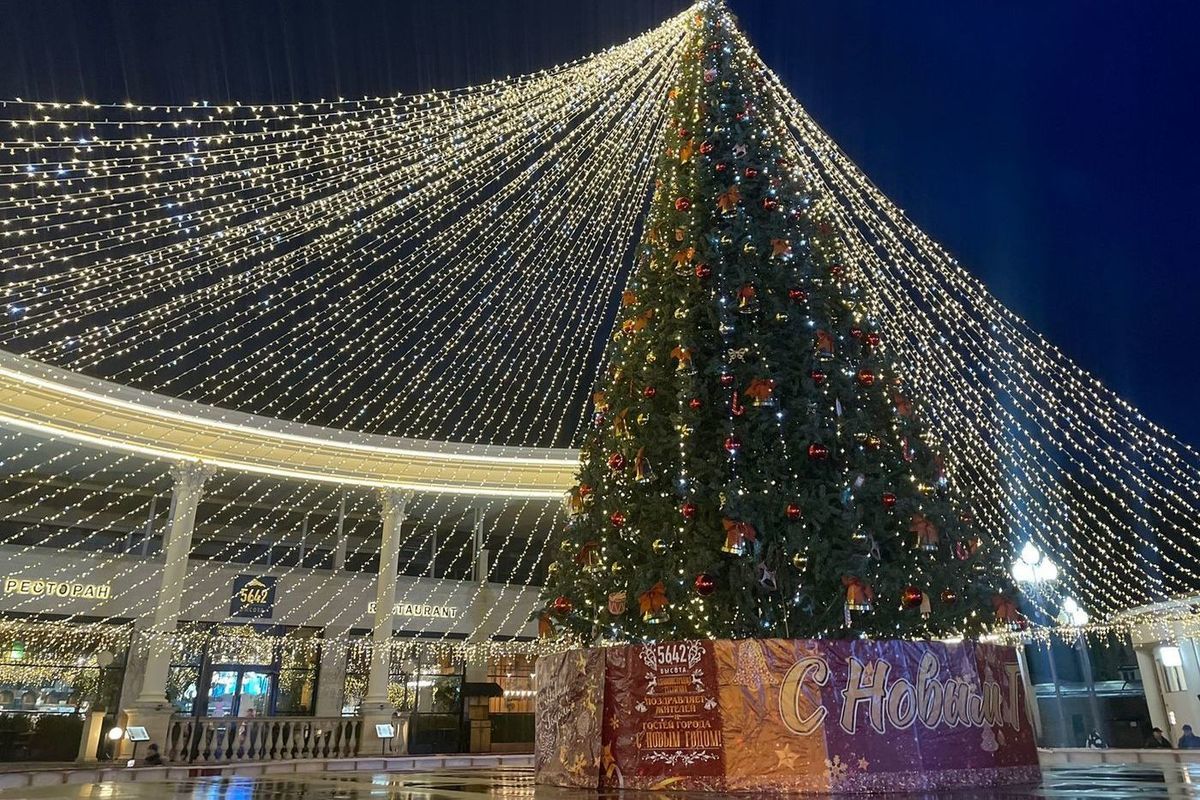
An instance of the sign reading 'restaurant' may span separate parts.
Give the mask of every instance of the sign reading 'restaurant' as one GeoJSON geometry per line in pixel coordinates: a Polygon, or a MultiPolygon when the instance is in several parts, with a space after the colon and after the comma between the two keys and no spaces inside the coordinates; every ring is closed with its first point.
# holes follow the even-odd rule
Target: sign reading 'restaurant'
{"type": "MultiPolygon", "coordinates": [[[[458,615],[458,608],[454,607],[425,604],[405,603],[396,603],[393,607],[393,616],[418,617],[441,619],[456,619],[458,615]]],[[[374,614],[378,604],[374,601],[370,601],[367,607],[368,614],[374,614]]]]}
{"type": "Polygon", "coordinates": [[[10,594],[105,600],[111,598],[111,586],[107,584],[92,584],[53,580],[6,577],[3,583],[3,594],[10,594]]]}

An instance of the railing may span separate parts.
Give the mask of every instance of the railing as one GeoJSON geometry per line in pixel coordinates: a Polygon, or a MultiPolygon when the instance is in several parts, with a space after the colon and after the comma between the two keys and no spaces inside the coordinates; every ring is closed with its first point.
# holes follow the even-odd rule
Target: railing
{"type": "Polygon", "coordinates": [[[168,762],[179,763],[210,764],[241,762],[340,758],[357,756],[362,740],[363,723],[360,719],[341,717],[291,717],[221,718],[178,716],[171,719],[164,756],[168,762]]]}

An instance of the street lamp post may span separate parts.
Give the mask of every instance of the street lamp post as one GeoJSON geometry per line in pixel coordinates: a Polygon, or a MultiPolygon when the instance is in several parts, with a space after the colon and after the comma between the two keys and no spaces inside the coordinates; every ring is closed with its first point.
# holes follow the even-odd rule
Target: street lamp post
{"type": "MultiPolygon", "coordinates": [[[[1011,576],[1015,582],[1029,585],[1033,592],[1040,593],[1042,587],[1058,579],[1058,566],[1047,556],[1043,555],[1032,542],[1027,542],[1022,549],[1017,560],[1011,564],[1011,576]]],[[[1067,726],[1061,689],[1056,667],[1052,640],[1047,647],[1048,661],[1056,699],[1056,712],[1061,736],[1066,737],[1067,726]]]]}
{"type": "MultiPolygon", "coordinates": [[[[1099,731],[1102,726],[1099,706],[1087,643],[1083,630],[1089,620],[1089,614],[1071,597],[1067,597],[1063,600],[1058,620],[1059,624],[1065,627],[1074,627],[1077,631],[1075,646],[1079,654],[1083,675],[1089,698],[1089,707],[1093,720],[1095,730],[1099,731]]],[[[1107,741],[1105,730],[1101,736],[1107,741]]]]}

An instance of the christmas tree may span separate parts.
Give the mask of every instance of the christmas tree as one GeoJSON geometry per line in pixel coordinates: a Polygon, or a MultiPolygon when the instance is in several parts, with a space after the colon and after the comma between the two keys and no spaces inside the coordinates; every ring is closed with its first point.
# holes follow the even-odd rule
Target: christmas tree
{"type": "Polygon", "coordinates": [[[568,497],[569,522],[547,580],[544,630],[570,631],[586,639],[898,636],[906,638],[973,633],[1016,618],[999,553],[974,526],[970,509],[928,441],[900,369],[889,361],[857,273],[820,195],[787,154],[788,132],[763,99],[765,68],[741,38],[725,8],[713,3],[697,14],[679,79],[666,100],[673,107],[637,263],[626,291],[604,374],[593,396],[593,426],[582,449],[578,483],[568,497]]]}

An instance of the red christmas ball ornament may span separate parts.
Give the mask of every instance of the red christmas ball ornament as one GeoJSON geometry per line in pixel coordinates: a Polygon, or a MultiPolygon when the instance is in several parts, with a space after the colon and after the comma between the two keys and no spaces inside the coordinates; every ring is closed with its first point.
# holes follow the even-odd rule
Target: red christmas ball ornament
{"type": "Polygon", "coordinates": [[[852,337],[858,339],[862,338],[863,332],[860,327],[854,326],[856,327],[851,327],[849,332],[852,337]]]}
{"type": "Polygon", "coordinates": [[[785,515],[789,521],[796,521],[800,519],[802,515],[802,509],[797,503],[789,503],[785,509],[785,515]]]}
{"type": "Polygon", "coordinates": [[[776,209],[778,206],[778,200],[772,197],[765,197],[761,203],[763,209],[770,211],[776,209]]]}
{"type": "Polygon", "coordinates": [[[714,165],[715,172],[722,173],[727,170],[727,164],[724,162],[719,162],[714,165]]]}
{"type": "Polygon", "coordinates": [[[716,581],[714,577],[705,573],[700,573],[695,579],[694,584],[694,588],[697,594],[703,597],[711,595],[716,590],[716,581]]]}
{"type": "Polygon", "coordinates": [[[829,454],[828,448],[824,444],[818,443],[809,444],[808,451],[808,457],[812,460],[823,460],[827,458],[829,454]]]}
{"type": "Polygon", "coordinates": [[[680,212],[688,210],[691,206],[691,202],[689,198],[681,196],[676,199],[674,203],[675,209],[680,212]]]}
{"type": "Polygon", "coordinates": [[[941,592],[940,599],[943,604],[949,606],[954,605],[958,599],[958,594],[954,590],[947,588],[941,592]]]}
{"type": "Polygon", "coordinates": [[[607,462],[610,469],[615,472],[622,470],[625,466],[626,461],[624,455],[620,453],[612,453],[609,457],[607,462]]]}
{"type": "Polygon", "coordinates": [[[560,616],[565,616],[571,612],[573,605],[568,597],[560,595],[553,600],[551,607],[553,612],[560,616]]]}
{"type": "Polygon", "coordinates": [[[823,384],[827,378],[827,374],[823,371],[815,369],[810,371],[809,376],[812,381],[818,386],[823,384]]]}
{"type": "Polygon", "coordinates": [[[691,410],[696,411],[701,409],[703,404],[699,397],[693,397],[688,401],[688,405],[691,410]]]}
{"type": "Polygon", "coordinates": [[[923,597],[923,593],[918,587],[910,585],[903,590],[901,597],[901,601],[904,608],[913,608],[921,604],[923,597]]]}
{"type": "Polygon", "coordinates": [[[867,334],[866,340],[869,345],[873,347],[877,346],[881,343],[881,338],[879,334],[875,332],[872,332],[867,334]]]}
{"type": "Polygon", "coordinates": [[[581,498],[585,498],[591,494],[593,490],[591,486],[586,484],[580,484],[578,488],[578,493],[581,498]]]}
{"type": "Polygon", "coordinates": [[[625,524],[626,518],[622,511],[615,511],[610,514],[609,519],[610,523],[615,527],[621,527],[625,524]]]}
{"type": "Polygon", "coordinates": [[[844,270],[843,266],[839,264],[835,264],[830,267],[830,275],[835,279],[839,277],[843,274],[844,270]]]}
{"type": "Polygon", "coordinates": [[[656,388],[653,386],[646,386],[643,390],[642,394],[645,398],[650,399],[654,398],[656,395],[656,388]]]}
{"type": "Polygon", "coordinates": [[[740,451],[742,444],[740,438],[735,435],[729,435],[724,441],[724,449],[731,455],[735,455],[740,451]]]}
{"type": "Polygon", "coordinates": [[[684,139],[689,139],[691,134],[689,130],[685,128],[681,128],[677,131],[679,138],[684,139]]]}
{"type": "Polygon", "coordinates": [[[714,150],[715,146],[713,142],[709,141],[705,141],[700,144],[699,148],[699,152],[705,155],[710,154],[714,150]]]}
{"type": "Polygon", "coordinates": [[[787,293],[789,299],[794,303],[800,303],[807,300],[807,293],[803,290],[799,288],[790,288],[787,293]]]}
{"type": "Polygon", "coordinates": [[[860,369],[857,375],[858,382],[864,386],[870,386],[874,384],[876,377],[873,371],[866,369],[860,369]]]}
{"type": "Polygon", "coordinates": [[[747,166],[744,170],[744,176],[748,179],[752,179],[758,176],[758,170],[751,166],[747,166]]]}
{"type": "Polygon", "coordinates": [[[719,377],[719,382],[722,387],[729,387],[733,385],[734,377],[732,373],[721,373],[719,377]]]}
{"type": "Polygon", "coordinates": [[[885,508],[892,509],[896,506],[897,498],[895,494],[890,492],[885,492],[882,496],[882,503],[885,508]]]}
{"type": "Polygon", "coordinates": [[[703,280],[708,279],[712,273],[711,267],[706,264],[700,264],[696,266],[694,271],[697,278],[703,280]]]}
{"type": "Polygon", "coordinates": [[[695,503],[689,502],[685,502],[680,509],[681,514],[685,519],[689,520],[693,519],[697,511],[697,507],[695,503]]]}

